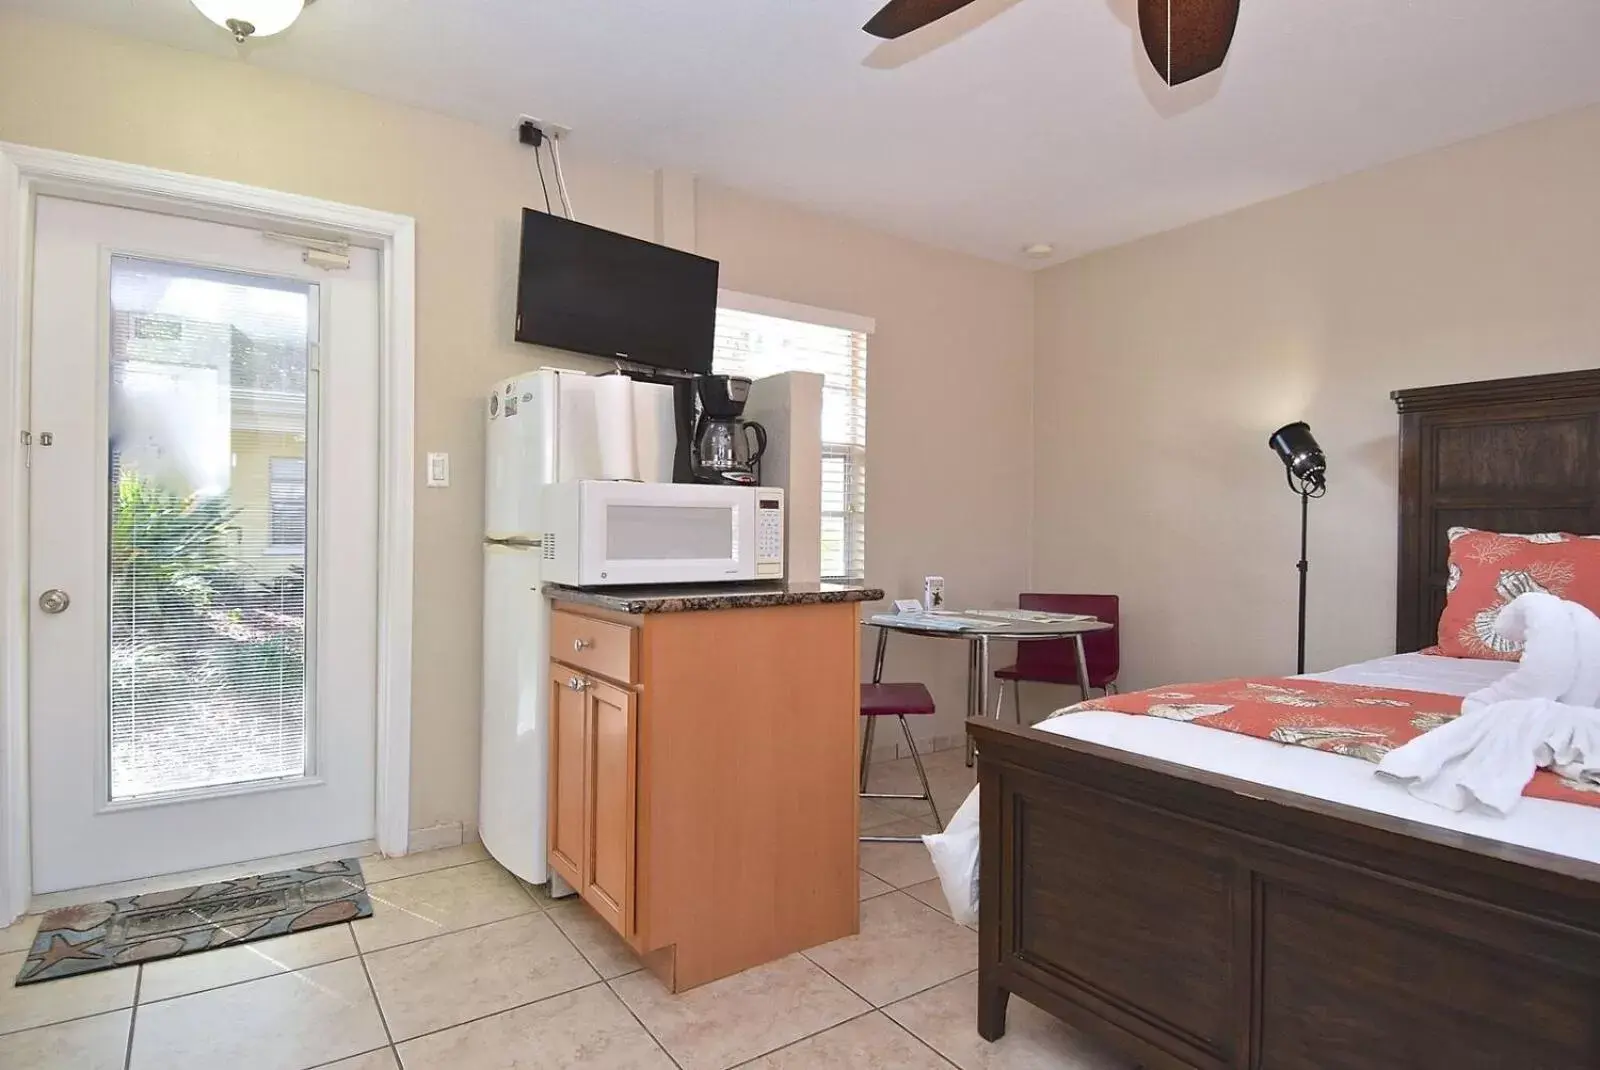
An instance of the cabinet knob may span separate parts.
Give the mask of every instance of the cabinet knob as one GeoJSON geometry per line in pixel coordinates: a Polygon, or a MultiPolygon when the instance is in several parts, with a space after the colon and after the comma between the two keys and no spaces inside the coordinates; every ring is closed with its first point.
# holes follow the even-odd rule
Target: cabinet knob
{"type": "Polygon", "coordinates": [[[573,648],[575,652],[580,652],[594,647],[594,641],[590,639],[576,638],[573,643],[573,648]]]}
{"type": "Polygon", "coordinates": [[[575,676],[570,678],[567,685],[569,689],[575,692],[582,692],[587,690],[591,685],[591,681],[575,676]]]}

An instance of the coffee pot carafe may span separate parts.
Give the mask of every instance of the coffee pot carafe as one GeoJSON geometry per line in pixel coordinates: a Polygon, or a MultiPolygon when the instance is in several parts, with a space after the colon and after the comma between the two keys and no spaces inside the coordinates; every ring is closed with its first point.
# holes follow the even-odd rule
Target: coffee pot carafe
{"type": "Polygon", "coordinates": [[[761,424],[741,419],[752,381],[743,377],[711,375],[699,377],[696,381],[700,412],[694,436],[691,458],[694,479],[699,482],[725,484],[754,485],[759,482],[759,462],[767,447],[767,432],[761,424]]]}

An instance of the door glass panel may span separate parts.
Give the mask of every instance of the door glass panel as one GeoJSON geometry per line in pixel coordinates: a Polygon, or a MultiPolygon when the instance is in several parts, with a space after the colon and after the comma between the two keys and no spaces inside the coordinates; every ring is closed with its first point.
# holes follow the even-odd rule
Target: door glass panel
{"type": "Polygon", "coordinates": [[[307,638],[307,561],[315,520],[308,429],[314,426],[308,357],[316,318],[317,288],[311,284],[128,257],[112,257],[110,281],[111,305],[109,413],[109,592],[110,600],[109,793],[112,801],[302,775],[309,769],[307,638]]]}

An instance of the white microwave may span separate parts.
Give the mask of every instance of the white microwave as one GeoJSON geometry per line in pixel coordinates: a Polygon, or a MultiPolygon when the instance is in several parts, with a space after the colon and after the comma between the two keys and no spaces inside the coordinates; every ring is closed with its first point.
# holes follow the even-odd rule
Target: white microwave
{"type": "Polygon", "coordinates": [[[582,587],[661,584],[689,584],[781,579],[784,574],[784,493],[783,489],[699,484],[578,481],[546,485],[541,497],[544,520],[542,539],[543,578],[551,582],[582,587]]]}

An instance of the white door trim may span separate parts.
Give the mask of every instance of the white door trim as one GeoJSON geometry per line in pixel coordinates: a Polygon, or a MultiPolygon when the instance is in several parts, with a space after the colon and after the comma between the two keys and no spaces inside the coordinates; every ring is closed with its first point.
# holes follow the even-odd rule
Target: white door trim
{"type": "Polygon", "coordinates": [[[33,205],[38,195],[49,194],[278,231],[340,237],[379,250],[382,263],[381,371],[376,809],[378,847],[387,855],[406,853],[409,823],[413,561],[415,300],[415,223],[412,218],[224,181],[0,142],[0,926],[26,911],[31,895],[27,682],[29,610],[26,485],[21,437],[26,414],[33,205]]]}

